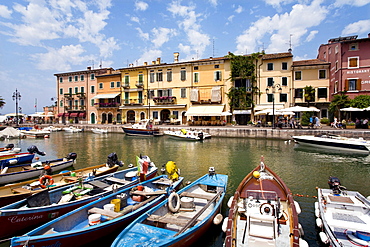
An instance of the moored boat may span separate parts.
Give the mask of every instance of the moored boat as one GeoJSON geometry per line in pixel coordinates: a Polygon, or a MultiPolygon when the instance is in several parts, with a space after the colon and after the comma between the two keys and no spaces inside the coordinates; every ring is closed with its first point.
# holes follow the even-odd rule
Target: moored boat
{"type": "Polygon", "coordinates": [[[244,246],[274,246],[278,247],[289,246],[308,246],[307,242],[301,238],[301,228],[298,222],[298,215],[300,211],[298,203],[294,201],[291,192],[284,182],[268,167],[264,163],[263,157],[261,157],[261,164],[248,174],[239,185],[234,195],[229,200],[228,205],[230,208],[228,216],[224,221],[223,228],[226,234],[225,241],[225,247],[244,246]]]}
{"type": "Polygon", "coordinates": [[[71,183],[75,183],[80,177],[84,180],[90,179],[93,177],[97,177],[109,174],[117,171],[120,165],[116,164],[109,164],[108,163],[71,171],[64,172],[59,174],[53,175],[49,179],[48,184],[44,185],[39,182],[45,182],[44,176],[37,179],[11,184],[5,185],[0,187],[0,207],[13,203],[17,201],[28,197],[43,190],[51,190],[59,188],[67,185],[71,183]]]}
{"type": "Polygon", "coordinates": [[[344,246],[349,247],[370,246],[370,200],[358,192],[356,191],[349,191],[343,186],[341,186],[340,181],[337,177],[329,177],[328,183],[329,185],[329,189],[318,188],[318,200],[315,204],[316,225],[320,230],[319,236],[321,241],[325,244],[335,247],[340,247],[344,246]]]}
{"type": "Polygon", "coordinates": [[[222,215],[218,214],[226,191],[228,176],[215,173],[213,168],[210,168],[210,172],[182,189],[176,193],[171,193],[170,197],[135,220],[120,233],[112,244],[113,247],[122,246],[189,246],[193,244],[203,236],[213,223],[217,224],[222,221],[222,215]]]}
{"type": "Polygon", "coordinates": [[[51,132],[47,130],[33,129],[29,130],[21,130],[21,134],[22,132],[26,137],[31,138],[47,138],[49,137],[51,132]]]}
{"type": "Polygon", "coordinates": [[[11,151],[5,151],[0,153],[0,168],[4,168],[4,167],[18,164],[27,163],[31,163],[36,153],[37,154],[43,156],[47,155],[43,152],[38,150],[37,146],[32,145],[27,149],[28,153],[20,153],[20,149],[11,151]]]}
{"type": "Polygon", "coordinates": [[[158,136],[162,135],[159,130],[159,128],[153,127],[152,122],[150,119],[143,119],[139,121],[139,123],[132,124],[132,126],[128,127],[125,126],[121,128],[123,129],[123,130],[126,135],[135,136],[158,136]]]}
{"type": "Polygon", "coordinates": [[[141,170],[140,174],[138,174],[138,168],[131,168],[95,178],[89,181],[80,181],[71,185],[53,190],[46,190],[14,203],[0,208],[0,226],[8,226],[0,231],[0,239],[17,235],[22,234],[39,226],[55,218],[65,214],[75,209],[100,198],[119,191],[139,183],[140,178],[147,179],[153,178],[156,174],[158,169],[148,157],[142,157],[143,163],[146,162],[147,164],[146,168],[141,170]]]}
{"type": "Polygon", "coordinates": [[[70,133],[78,133],[83,131],[83,129],[73,126],[71,126],[63,128],[64,131],[70,133]]]}
{"type": "Polygon", "coordinates": [[[162,175],[136,185],[112,194],[79,208],[39,227],[19,237],[13,237],[11,241],[11,246],[22,246],[26,243],[35,247],[40,246],[51,246],[56,243],[63,246],[75,246],[77,242],[79,246],[93,243],[95,246],[99,246],[97,241],[104,239],[105,243],[112,241],[122,229],[139,216],[165,199],[169,191],[178,190],[184,178],[180,177],[175,181],[171,180],[166,175],[162,175]]]}
{"type": "Polygon", "coordinates": [[[53,126],[50,126],[43,128],[43,130],[53,132],[61,131],[62,129],[63,128],[53,126]]]}
{"type": "Polygon", "coordinates": [[[370,142],[365,140],[362,138],[349,138],[331,134],[323,134],[319,135],[310,135],[292,136],[295,142],[301,145],[311,146],[337,150],[355,152],[360,153],[369,154],[370,150],[370,142]]]}
{"type": "Polygon", "coordinates": [[[183,129],[179,130],[173,131],[170,130],[164,131],[164,135],[166,135],[172,138],[183,140],[194,141],[202,141],[202,140],[211,138],[211,135],[207,133],[200,131],[190,130],[183,129]]]}
{"type": "Polygon", "coordinates": [[[99,134],[104,134],[108,133],[108,129],[97,128],[93,128],[90,130],[94,133],[99,134]]]}

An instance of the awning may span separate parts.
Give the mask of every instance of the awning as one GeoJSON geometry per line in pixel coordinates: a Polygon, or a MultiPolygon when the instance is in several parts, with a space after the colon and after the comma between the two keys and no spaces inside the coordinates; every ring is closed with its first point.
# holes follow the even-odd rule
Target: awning
{"type": "Polygon", "coordinates": [[[64,116],[67,117],[71,114],[68,113],[65,113],[64,116]]]}
{"type": "Polygon", "coordinates": [[[63,113],[57,113],[59,114],[56,116],[61,117],[65,114],[63,113]]]}
{"type": "Polygon", "coordinates": [[[86,117],[86,113],[84,112],[80,112],[82,113],[79,113],[78,117],[83,118],[85,118],[86,117]]]}
{"type": "Polygon", "coordinates": [[[116,97],[121,94],[119,93],[115,93],[113,94],[100,94],[93,97],[92,99],[111,99],[116,97]]]}
{"type": "Polygon", "coordinates": [[[234,109],[233,114],[246,114],[250,115],[251,114],[251,110],[235,110],[234,109]]]}
{"type": "Polygon", "coordinates": [[[185,116],[222,116],[223,108],[224,110],[224,105],[211,105],[207,106],[191,106],[185,114],[185,116]]]}
{"type": "Polygon", "coordinates": [[[70,113],[70,115],[68,116],[73,117],[78,117],[78,113],[70,113]]]}

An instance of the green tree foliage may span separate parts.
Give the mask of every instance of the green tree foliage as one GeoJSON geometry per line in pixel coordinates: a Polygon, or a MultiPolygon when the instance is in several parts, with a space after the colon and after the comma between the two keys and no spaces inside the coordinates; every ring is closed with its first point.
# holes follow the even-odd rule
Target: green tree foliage
{"type": "Polygon", "coordinates": [[[308,86],[304,87],[304,96],[306,103],[307,101],[307,105],[308,107],[310,102],[314,102],[315,100],[315,88],[314,88],[311,86],[308,86]]]}
{"type": "Polygon", "coordinates": [[[368,95],[360,95],[356,97],[352,100],[351,99],[350,105],[353,107],[362,108],[366,108],[370,106],[370,96],[368,95]]]}
{"type": "Polygon", "coordinates": [[[0,96],[0,109],[3,108],[6,103],[4,99],[3,100],[2,96],[0,96]]]}
{"type": "Polygon", "coordinates": [[[329,112],[334,113],[334,114],[338,112],[342,108],[349,107],[351,102],[350,98],[342,92],[342,93],[334,95],[333,99],[329,106],[329,112]]]}
{"type": "Polygon", "coordinates": [[[229,97],[228,98],[229,104],[231,109],[246,109],[252,105],[252,99],[248,94],[247,96],[246,88],[243,87],[239,88],[231,87],[229,90],[229,92],[225,94],[229,97]]]}

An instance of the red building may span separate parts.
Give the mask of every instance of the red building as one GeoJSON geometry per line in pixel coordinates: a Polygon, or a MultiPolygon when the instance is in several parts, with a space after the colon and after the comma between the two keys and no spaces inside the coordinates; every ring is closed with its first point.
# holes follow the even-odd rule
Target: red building
{"type": "Polygon", "coordinates": [[[357,36],[340,37],[338,38],[330,39],[327,44],[320,45],[318,53],[318,59],[326,61],[330,63],[330,73],[329,71],[330,85],[329,89],[330,101],[334,95],[343,92],[352,99],[360,95],[370,95],[370,33],[367,38],[358,39],[357,36]]]}

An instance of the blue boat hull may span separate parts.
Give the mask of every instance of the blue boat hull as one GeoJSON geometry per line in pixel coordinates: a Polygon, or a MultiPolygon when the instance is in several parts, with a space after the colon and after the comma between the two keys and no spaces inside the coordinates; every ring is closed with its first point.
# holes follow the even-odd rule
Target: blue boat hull
{"type": "Polygon", "coordinates": [[[160,135],[160,132],[158,130],[146,129],[136,129],[132,128],[122,127],[123,131],[128,135],[135,136],[151,136],[160,135]]]}
{"type": "Polygon", "coordinates": [[[21,154],[8,155],[6,155],[10,157],[8,158],[4,157],[0,157],[0,166],[3,167],[9,166],[12,165],[10,161],[15,160],[16,160],[16,163],[14,164],[31,163],[35,155],[36,154],[26,153],[19,153],[21,154]]]}

